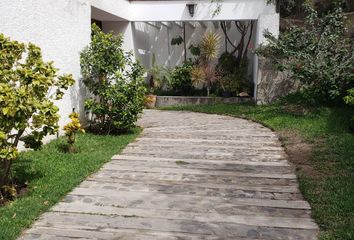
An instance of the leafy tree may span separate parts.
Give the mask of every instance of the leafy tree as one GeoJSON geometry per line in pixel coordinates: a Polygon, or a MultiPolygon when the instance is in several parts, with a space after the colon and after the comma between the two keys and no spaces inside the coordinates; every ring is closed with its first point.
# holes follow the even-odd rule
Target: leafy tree
{"type": "Polygon", "coordinates": [[[58,132],[59,109],[53,102],[62,98],[65,90],[75,82],[71,75],[57,75],[58,70],[54,67],[53,62],[47,62],[43,61],[40,48],[30,43],[28,45],[14,41],[0,33],[0,165],[0,199],[14,190],[11,186],[9,188],[10,180],[11,166],[18,156],[18,146],[21,141],[28,148],[37,149],[41,147],[43,137],[58,132]]]}
{"type": "Polygon", "coordinates": [[[337,7],[333,11],[322,17],[319,17],[318,12],[312,8],[309,4],[305,4],[304,7],[306,11],[307,15],[304,26],[293,26],[288,29],[277,38],[269,33],[264,33],[269,43],[260,47],[257,51],[258,54],[269,58],[280,71],[285,71],[289,72],[292,80],[298,80],[303,83],[304,91],[309,98],[317,102],[327,102],[335,100],[344,92],[348,83],[354,79],[353,68],[354,59],[353,50],[350,49],[350,42],[345,36],[345,18],[341,8],[337,7]]]}
{"type": "Polygon", "coordinates": [[[91,114],[91,129],[97,132],[105,134],[117,133],[128,130],[133,127],[143,109],[145,92],[146,92],[143,76],[143,68],[139,62],[134,62],[132,58],[132,53],[124,53],[122,46],[123,40],[122,35],[114,35],[113,33],[105,34],[94,24],[92,27],[92,40],[89,46],[86,47],[81,54],[81,68],[83,79],[85,85],[94,96],[85,102],[85,107],[91,114]]]}

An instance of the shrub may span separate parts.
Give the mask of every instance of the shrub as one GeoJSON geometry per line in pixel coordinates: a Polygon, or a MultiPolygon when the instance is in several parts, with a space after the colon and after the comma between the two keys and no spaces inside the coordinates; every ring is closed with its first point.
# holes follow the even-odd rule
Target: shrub
{"type": "Polygon", "coordinates": [[[298,80],[303,83],[303,88],[308,97],[316,102],[329,102],[338,99],[340,95],[344,93],[347,85],[349,81],[353,80],[354,76],[352,71],[353,67],[354,57],[348,46],[349,41],[345,36],[345,30],[344,16],[341,8],[339,7],[320,18],[317,12],[306,3],[304,7],[307,13],[305,21],[305,26],[293,26],[288,29],[277,39],[269,33],[265,34],[269,44],[261,46],[257,51],[258,54],[267,57],[272,60],[279,70],[288,72],[292,80],[298,80]]]}
{"type": "Polygon", "coordinates": [[[62,98],[65,90],[75,82],[71,75],[64,75],[58,76],[57,71],[52,62],[47,62],[43,61],[40,48],[30,43],[28,45],[11,40],[0,33],[0,141],[0,200],[5,195],[13,195],[15,191],[13,187],[9,186],[10,182],[10,175],[12,164],[17,158],[18,154],[18,144],[22,141],[27,148],[38,149],[41,147],[43,138],[48,135],[54,134],[58,131],[59,109],[53,102],[62,98]]]}
{"type": "Polygon", "coordinates": [[[67,152],[72,153],[73,153],[77,150],[74,147],[74,145],[76,141],[76,135],[79,133],[84,133],[85,131],[82,127],[79,118],[79,114],[75,112],[74,112],[70,114],[69,117],[71,120],[71,122],[64,126],[63,130],[65,131],[65,134],[67,138],[68,146],[67,152]]]}
{"type": "Polygon", "coordinates": [[[220,42],[220,37],[217,33],[209,32],[204,35],[200,44],[200,54],[198,58],[198,66],[195,66],[195,68],[198,68],[193,70],[192,79],[193,85],[196,86],[202,84],[206,86],[207,92],[208,97],[209,95],[212,84],[218,81],[218,76],[215,67],[214,60],[216,59],[219,52],[220,42]]]}
{"type": "Polygon", "coordinates": [[[191,76],[191,72],[193,68],[194,64],[190,61],[188,61],[179,66],[178,66],[172,71],[171,76],[171,87],[175,92],[176,94],[181,95],[192,95],[193,91],[193,88],[191,76]]]}
{"type": "Polygon", "coordinates": [[[168,90],[170,88],[171,82],[171,72],[170,68],[167,67],[162,65],[157,65],[156,63],[156,59],[155,54],[153,54],[152,59],[152,66],[151,68],[148,72],[149,75],[148,90],[150,94],[154,93],[157,89],[164,89],[168,90]]]}
{"type": "MultiPolygon", "coordinates": [[[[354,88],[348,90],[348,94],[344,99],[345,102],[350,105],[354,106],[354,88]]],[[[353,132],[354,130],[354,116],[353,116],[350,123],[350,127],[353,132]]]]}
{"type": "Polygon", "coordinates": [[[125,132],[133,127],[143,109],[144,102],[144,98],[146,90],[143,77],[143,69],[140,63],[132,61],[132,53],[124,53],[122,46],[122,35],[115,35],[112,33],[104,34],[96,25],[92,25],[92,41],[90,45],[85,48],[81,54],[81,67],[84,84],[94,96],[85,102],[86,109],[91,113],[90,126],[91,130],[100,133],[107,134],[125,132]]]}
{"type": "Polygon", "coordinates": [[[236,96],[240,93],[243,92],[252,93],[252,84],[249,80],[247,76],[248,72],[248,60],[249,59],[245,58],[239,63],[236,56],[230,53],[226,52],[219,57],[218,61],[217,70],[220,76],[220,83],[221,87],[224,92],[229,94],[232,96],[236,96]]]}

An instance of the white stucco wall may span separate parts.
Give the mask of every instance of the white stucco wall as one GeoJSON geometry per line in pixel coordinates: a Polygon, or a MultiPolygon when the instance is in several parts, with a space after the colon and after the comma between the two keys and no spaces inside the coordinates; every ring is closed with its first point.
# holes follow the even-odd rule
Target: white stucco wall
{"type": "MultiPolygon", "coordinates": [[[[133,15],[133,10],[129,1],[127,0],[90,0],[92,6],[96,8],[101,10],[118,17],[122,19],[123,20],[131,20],[131,16],[133,15]]],[[[104,20],[115,20],[113,19],[101,19],[104,20]]]]}
{"type": "Polygon", "coordinates": [[[134,53],[134,42],[132,28],[132,23],[127,21],[106,21],[102,23],[102,30],[105,32],[110,32],[119,33],[123,35],[123,39],[124,41],[122,46],[126,51],[130,51],[134,53]]]}
{"type": "MultiPolygon", "coordinates": [[[[273,5],[266,5],[264,0],[223,0],[220,14],[215,17],[210,18],[215,6],[208,0],[195,1],[197,5],[195,16],[191,18],[185,5],[191,1],[138,1],[116,0],[0,0],[0,32],[16,40],[23,42],[31,42],[42,48],[44,59],[48,61],[54,61],[56,67],[60,69],[60,73],[72,73],[76,80],[80,79],[80,68],[79,53],[90,41],[91,34],[90,27],[92,17],[105,21],[103,26],[106,31],[111,30],[124,33],[124,47],[126,51],[133,50],[137,57],[141,59],[145,66],[151,66],[152,53],[156,54],[157,64],[165,64],[172,67],[183,61],[183,46],[170,46],[171,37],[182,34],[182,29],[173,24],[171,28],[164,27],[157,29],[139,21],[194,21],[197,26],[195,29],[187,24],[187,48],[192,44],[197,44],[205,32],[215,27],[210,22],[206,28],[199,27],[197,21],[204,20],[222,20],[249,19],[258,20],[258,34],[254,43],[259,43],[263,40],[259,33],[267,28],[274,33],[278,32],[279,17],[274,13],[275,9],[273,5]]],[[[59,123],[61,127],[69,121],[68,116],[74,107],[83,114],[83,101],[86,94],[81,84],[77,81],[75,86],[68,90],[63,99],[57,103],[60,109],[61,118],[59,123]]],[[[229,34],[233,39],[237,39],[236,33],[229,34]]],[[[255,59],[255,70],[256,74],[257,63],[255,59]]],[[[188,57],[191,57],[190,52],[187,51],[188,57]]]]}
{"type": "MultiPolygon", "coordinates": [[[[179,0],[165,1],[132,1],[131,3],[130,10],[132,14],[129,20],[134,21],[201,21],[209,20],[216,7],[215,3],[211,4],[209,0],[189,1],[183,1],[179,0]],[[187,3],[193,3],[197,4],[195,14],[193,17],[190,16],[186,6],[187,3]]],[[[212,19],[215,20],[235,20],[233,19],[243,20],[258,19],[259,14],[271,14],[275,12],[275,8],[274,5],[267,5],[265,0],[223,0],[220,13],[212,19]]]]}
{"type": "MultiPolygon", "coordinates": [[[[264,34],[267,31],[271,33],[276,37],[280,36],[279,35],[280,29],[280,15],[278,14],[261,14],[258,19],[257,24],[255,40],[255,45],[256,49],[259,45],[263,44],[267,44],[264,34]]],[[[262,74],[259,68],[259,61],[257,56],[255,56],[254,59],[253,70],[254,86],[254,94],[256,102],[257,102],[257,90],[259,83],[260,76],[258,75],[262,74]]]]}
{"type": "MultiPolygon", "coordinates": [[[[75,79],[78,80],[80,75],[80,69],[79,52],[89,43],[91,33],[90,29],[91,19],[91,12],[90,1],[83,0],[3,0],[0,3],[0,32],[16,40],[23,42],[31,42],[41,47],[44,60],[50,61],[54,61],[56,67],[60,69],[60,73],[72,73],[75,79]]],[[[61,114],[60,125],[62,126],[69,121],[68,116],[74,108],[82,110],[82,101],[83,94],[80,90],[78,81],[75,86],[68,90],[63,99],[57,102],[60,109],[60,116],[61,114]]]]}
{"type": "MultiPolygon", "coordinates": [[[[171,46],[171,39],[179,35],[183,37],[183,29],[175,24],[170,24],[170,27],[162,26],[157,28],[143,22],[135,22],[133,25],[133,34],[136,57],[140,59],[143,65],[148,68],[152,66],[152,57],[155,53],[156,63],[158,65],[164,65],[171,67],[182,64],[184,60],[184,48],[183,43],[178,46],[171,46]]],[[[195,27],[189,24],[186,24],[186,36],[187,58],[193,58],[193,56],[188,48],[192,45],[196,46],[200,43],[203,36],[209,31],[218,33],[220,37],[220,41],[219,56],[225,51],[225,39],[221,28],[218,23],[216,27],[211,21],[202,23],[196,22],[191,22],[195,27]]],[[[230,28],[228,28],[228,35],[235,45],[238,43],[240,38],[240,34],[236,29],[232,21],[230,28]]],[[[255,33],[254,33],[250,43],[251,47],[255,45],[255,33]]],[[[249,50],[249,56],[250,60],[253,58],[252,50],[249,50]]],[[[228,50],[233,49],[228,42],[228,50]]],[[[250,62],[251,67],[254,61],[250,61],[250,62]]],[[[256,21],[254,27],[256,29],[256,21]]]]}

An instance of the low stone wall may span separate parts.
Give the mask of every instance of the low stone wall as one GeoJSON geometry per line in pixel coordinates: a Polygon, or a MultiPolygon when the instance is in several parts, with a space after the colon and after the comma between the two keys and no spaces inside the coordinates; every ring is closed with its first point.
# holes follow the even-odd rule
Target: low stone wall
{"type": "Polygon", "coordinates": [[[264,58],[259,58],[259,64],[256,94],[257,98],[256,99],[257,104],[268,104],[273,102],[281,97],[288,95],[289,93],[298,91],[300,88],[300,83],[289,78],[287,73],[278,71],[271,63],[271,61],[264,58]]]}
{"type": "Polygon", "coordinates": [[[192,105],[209,104],[224,103],[231,104],[235,104],[247,102],[252,102],[254,98],[234,97],[230,98],[214,97],[203,97],[175,96],[157,96],[156,99],[156,107],[172,106],[179,105],[192,105]]]}

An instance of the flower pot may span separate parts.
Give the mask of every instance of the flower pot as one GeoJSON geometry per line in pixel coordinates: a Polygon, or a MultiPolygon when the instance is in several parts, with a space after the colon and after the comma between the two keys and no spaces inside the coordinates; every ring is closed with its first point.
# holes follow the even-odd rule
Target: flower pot
{"type": "Polygon", "coordinates": [[[149,94],[151,95],[146,95],[145,98],[145,106],[147,109],[151,109],[155,108],[156,104],[156,95],[153,95],[149,94]]]}

